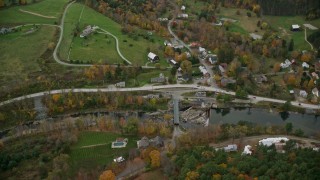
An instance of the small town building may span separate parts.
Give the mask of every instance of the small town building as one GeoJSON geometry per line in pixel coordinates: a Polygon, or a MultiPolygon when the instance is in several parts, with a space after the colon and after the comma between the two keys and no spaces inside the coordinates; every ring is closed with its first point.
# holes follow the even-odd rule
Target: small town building
{"type": "Polygon", "coordinates": [[[142,136],[142,139],[137,141],[137,146],[140,150],[142,148],[143,149],[148,147],[149,145],[149,139],[148,138],[144,136],[143,138],[142,136]]]}
{"type": "Polygon", "coordinates": [[[181,7],[182,12],[183,11],[187,10],[186,9],[186,8],[183,4],[181,7]]]}
{"type": "Polygon", "coordinates": [[[308,95],[308,93],[304,90],[300,90],[299,95],[304,98],[306,98],[308,95]]]}
{"type": "Polygon", "coordinates": [[[229,145],[223,148],[224,151],[227,152],[233,152],[237,151],[237,145],[236,144],[232,144],[230,145],[229,145]]]}
{"type": "Polygon", "coordinates": [[[312,94],[318,97],[319,97],[319,90],[317,88],[313,88],[312,90],[312,94]]]}
{"type": "Polygon", "coordinates": [[[172,59],[169,61],[171,65],[176,66],[179,64],[174,60],[172,59]]]}
{"type": "Polygon", "coordinates": [[[151,83],[162,83],[166,82],[167,79],[162,72],[161,74],[160,72],[159,77],[151,78],[150,82],[151,80],[151,83]]]}
{"type": "Polygon", "coordinates": [[[149,52],[148,57],[149,61],[154,62],[156,62],[160,60],[159,56],[158,56],[155,54],[151,52],[149,52]]]}
{"type": "Polygon", "coordinates": [[[319,79],[319,75],[315,72],[313,72],[311,73],[312,77],[313,77],[317,79],[319,79]]]}
{"type": "Polygon", "coordinates": [[[122,148],[126,147],[127,143],[128,143],[128,139],[126,138],[117,138],[116,141],[112,142],[111,148],[122,148]]]}
{"type": "Polygon", "coordinates": [[[285,62],[280,64],[281,68],[283,69],[287,68],[291,66],[291,62],[287,59],[286,58],[285,62]]]}
{"type": "Polygon", "coordinates": [[[204,66],[199,66],[199,70],[202,72],[203,76],[207,76],[206,77],[210,76],[210,75],[204,66]]]}
{"type": "Polygon", "coordinates": [[[253,40],[258,40],[262,39],[262,36],[254,33],[251,33],[249,34],[253,40]]]}
{"type": "Polygon", "coordinates": [[[300,26],[296,24],[295,24],[291,26],[291,31],[300,31],[300,26]]]}
{"type": "Polygon", "coordinates": [[[243,150],[242,155],[251,155],[252,153],[252,147],[250,145],[246,145],[244,148],[244,152],[243,150]]]}
{"type": "Polygon", "coordinates": [[[218,59],[217,55],[213,54],[209,54],[208,57],[208,61],[212,64],[213,64],[217,63],[218,59]]]}
{"type": "Polygon", "coordinates": [[[80,35],[81,38],[87,37],[88,36],[92,33],[97,29],[100,28],[98,26],[94,26],[88,25],[82,32],[80,35]]]}
{"type": "Polygon", "coordinates": [[[308,63],[304,62],[302,64],[303,69],[304,68],[309,68],[310,67],[308,63]]]}
{"type": "Polygon", "coordinates": [[[115,86],[119,88],[124,88],[125,86],[125,82],[124,81],[122,82],[116,83],[115,86]]]}
{"type": "Polygon", "coordinates": [[[260,75],[255,77],[255,81],[259,84],[260,84],[264,82],[268,82],[268,80],[266,76],[264,75],[260,75]]]}
{"type": "Polygon", "coordinates": [[[168,18],[158,18],[158,21],[163,22],[169,21],[168,20],[168,18]]]}
{"type": "Polygon", "coordinates": [[[276,143],[285,142],[289,141],[289,139],[285,137],[277,137],[275,138],[269,138],[263,139],[259,141],[259,145],[261,145],[268,146],[268,147],[276,143]]]}
{"type": "Polygon", "coordinates": [[[156,136],[155,138],[149,140],[150,145],[154,147],[159,147],[157,148],[162,147],[164,146],[164,142],[162,138],[160,136],[156,136]]]}
{"type": "Polygon", "coordinates": [[[178,14],[177,18],[186,19],[188,18],[188,14],[178,14]]]}

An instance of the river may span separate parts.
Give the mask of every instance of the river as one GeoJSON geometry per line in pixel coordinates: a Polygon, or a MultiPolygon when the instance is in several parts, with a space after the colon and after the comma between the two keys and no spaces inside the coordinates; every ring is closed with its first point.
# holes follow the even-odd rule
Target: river
{"type": "Polygon", "coordinates": [[[230,123],[235,124],[241,121],[246,121],[254,123],[265,126],[276,125],[281,126],[285,126],[285,124],[289,122],[293,124],[294,129],[302,129],[306,135],[313,135],[320,132],[320,118],[314,115],[306,114],[301,114],[293,112],[285,113],[280,113],[275,111],[271,112],[266,109],[250,108],[236,108],[220,109],[211,109],[210,114],[210,124],[217,124],[230,123]]]}

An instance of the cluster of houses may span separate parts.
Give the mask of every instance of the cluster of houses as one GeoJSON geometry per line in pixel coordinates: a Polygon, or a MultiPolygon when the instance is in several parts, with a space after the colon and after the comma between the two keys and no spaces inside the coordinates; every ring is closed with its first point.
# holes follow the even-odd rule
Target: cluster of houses
{"type": "Polygon", "coordinates": [[[93,26],[89,25],[87,26],[86,27],[82,32],[80,35],[81,38],[84,38],[88,36],[92,33],[96,31],[96,30],[100,28],[97,26],[93,26]]]}
{"type": "MultiPolygon", "coordinates": [[[[258,144],[261,146],[265,146],[267,147],[274,146],[277,152],[280,153],[285,153],[284,147],[285,147],[287,141],[288,143],[289,139],[285,137],[275,137],[273,138],[266,138],[259,141],[258,144]]],[[[235,144],[231,144],[221,148],[216,148],[216,150],[222,150],[226,152],[237,152],[238,150],[238,146],[235,144]]],[[[252,155],[252,153],[254,153],[253,147],[249,145],[245,145],[243,150],[242,155],[252,155]]],[[[314,152],[315,151],[319,151],[319,148],[317,147],[313,147],[314,152]]],[[[296,147],[300,147],[302,145],[296,144],[296,147]]]]}
{"type": "Polygon", "coordinates": [[[145,149],[149,147],[150,146],[159,148],[164,146],[164,142],[162,138],[159,136],[157,136],[154,138],[149,139],[149,138],[145,136],[141,138],[141,139],[137,141],[137,147],[140,149],[145,149]]]}
{"type": "MultiPolygon", "coordinates": [[[[284,69],[291,67],[293,65],[297,65],[296,61],[293,59],[291,61],[288,59],[285,60],[285,61],[280,64],[280,66],[283,70],[284,69]]],[[[310,65],[308,63],[304,62],[303,62],[301,66],[305,69],[309,69],[310,67],[310,65]]]]}

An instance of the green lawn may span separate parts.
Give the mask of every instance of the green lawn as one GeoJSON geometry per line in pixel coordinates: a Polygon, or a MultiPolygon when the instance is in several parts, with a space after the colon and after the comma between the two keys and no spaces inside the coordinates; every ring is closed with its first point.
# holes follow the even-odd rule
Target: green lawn
{"type": "Polygon", "coordinates": [[[136,148],[136,140],[139,138],[132,136],[123,136],[119,134],[112,133],[106,132],[92,132],[81,132],[78,141],[75,145],[71,147],[71,151],[70,156],[71,157],[74,169],[79,169],[77,168],[84,167],[90,169],[95,168],[100,165],[105,165],[111,163],[115,157],[122,156],[126,153],[129,149],[136,148]],[[112,149],[111,144],[117,137],[123,137],[128,138],[129,142],[128,141],[127,147],[118,149],[112,149]],[[81,148],[82,146],[86,146],[98,144],[102,144],[107,143],[108,144],[99,146],[87,148],[81,148]]]}
{"type": "Polygon", "coordinates": [[[23,35],[24,31],[32,27],[25,28],[20,32],[12,33],[5,35],[0,35],[0,64],[1,62],[0,71],[0,83],[8,83],[8,81],[22,79],[26,79],[29,73],[39,71],[40,69],[36,60],[47,50],[48,44],[52,39],[55,29],[54,27],[48,27],[42,26],[39,30],[31,34],[23,35]]]}
{"type": "Polygon", "coordinates": [[[159,77],[160,73],[162,73],[165,75],[163,76],[169,77],[170,73],[170,71],[166,70],[161,70],[156,69],[143,73],[139,74],[136,78],[137,79],[130,79],[127,85],[130,87],[131,87],[136,85],[141,86],[152,83],[151,82],[151,78],[154,78],[159,77]]]}
{"type": "Polygon", "coordinates": [[[44,23],[53,24],[59,20],[60,16],[63,12],[63,9],[64,5],[69,1],[67,0],[43,0],[41,2],[24,6],[16,6],[9,8],[1,10],[0,11],[0,22],[3,26],[3,24],[12,25],[17,24],[38,23],[44,23]],[[57,18],[53,19],[50,19],[36,16],[19,11],[19,9],[30,11],[47,16],[54,16],[57,18]]]}
{"type": "MultiPolygon", "coordinates": [[[[296,24],[301,25],[299,26],[303,27],[303,24],[311,24],[316,27],[320,28],[320,20],[306,21],[303,16],[264,16],[264,19],[270,24],[273,29],[277,30],[283,38],[287,38],[289,40],[292,38],[294,40],[295,48],[294,46],[295,49],[304,50],[309,50],[311,49],[309,44],[304,40],[304,31],[296,32],[291,32],[291,25],[296,24]]],[[[308,34],[310,34],[314,31],[307,29],[308,34]]]]}
{"type": "MultiPolygon", "coordinates": [[[[88,40],[81,39],[80,37],[73,37],[72,33],[75,28],[79,18],[83,5],[78,3],[71,5],[68,13],[67,13],[65,25],[65,34],[63,42],[61,46],[60,56],[64,59],[67,59],[69,48],[72,43],[72,48],[70,57],[81,60],[84,58],[88,58],[94,62],[106,61],[112,63],[119,63],[119,57],[115,56],[116,49],[114,45],[114,41],[110,36],[111,44],[106,43],[105,37],[100,35],[92,34],[93,37],[89,38],[89,43],[91,42],[89,46],[83,48],[83,42],[88,40]],[[77,53],[82,50],[75,50],[76,48],[80,48],[84,51],[81,53],[77,53]],[[92,43],[96,40],[98,40],[94,43],[92,43]]],[[[121,29],[121,25],[113,21],[109,18],[99,13],[92,9],[85,7],[80,21],[79,26],[81,30],[88,25],[96,25],[110,32],[118,37],[120,45],[120,50],[124,56],[134,64],[140,65],[144,65],[148,62],[147,58],[148,48],[149,48],[159,55],[162,60],[163,58],[163,50],[158,48],[164,43],[162,38],[154,34],[151,37],[154,42],[147,40],[140,36],[139,35],[137,40],[134,40],[126,35],[122,34],[121,29]]],[[[141,30],[141,33],[147,33],[147,32],[141,30]]],[[[124,60],[120,60],[122,62],[124,60]]]]}

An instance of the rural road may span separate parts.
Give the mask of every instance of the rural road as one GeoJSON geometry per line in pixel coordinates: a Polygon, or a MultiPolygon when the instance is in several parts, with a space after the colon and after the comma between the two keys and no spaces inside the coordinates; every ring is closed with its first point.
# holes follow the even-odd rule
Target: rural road
{"type": "MultiPolygon", "coordinates": [[[[201,86],[193,84],[173,84],[175,85],[170,85],[150,86],[152,85],[147,86],[132,88],[84,88],[66,89],[54,90],[41,92],[15,98],[5,101],[0,103],[0,107],[1,106],[14,102],[30,98],[39,97],[41,97],[50,94],[58,94],[71,92],[76,93],[85,93],[108,92],[123,92],[142,91],[146,91],[165,90],[170,89],[189,88],[195,90],[213,92],[222,93],[231,95],[235,95],[235,92],[228,91],[215,87],[211,87],[201,86]]],[[[269,98],[250,95],[247,97],[250,99],[252,103],[256,103],[262,101],[272,102],[284,104],[287,101],[283,100],[269,98]]],[[[308,104],[304,103],[300,103],[296,101],[293,101],[290,103],[294,106],[310,109],[320,109],[318,105],[308,104]]]]}

